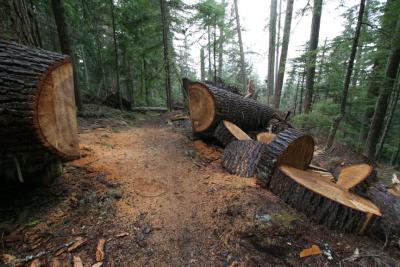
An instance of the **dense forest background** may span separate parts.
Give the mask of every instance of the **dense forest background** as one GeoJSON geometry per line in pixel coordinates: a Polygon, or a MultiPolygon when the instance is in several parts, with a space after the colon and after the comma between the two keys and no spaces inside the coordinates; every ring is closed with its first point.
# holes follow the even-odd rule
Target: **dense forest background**
{"type": "Polygon", "coordinates": [[[259,101],[291,113],[292,121],[299,127],[311,132],[326,144],[326,149],[331,149],[334,141],[343,143],[379,162],[399,166],[400,130],[399,110],[395,108],[399,102],[400,22],[400,0],[361,0],[359,4],[348,9],[343,15],[346,19],[346,26],[341,34],[332,39],[319,40],[319,29],[324,7],[323,0],[309,1],[302,11],[312,14],[310,38],[297,58],[287,58],[293,15],[293,0],[270,0],[269,34],[268,51],[268,76],[264,79],[258,78],[246,56],[255,51],[244,51],[237,0],[200,0],[192,4],[179,0],[14,0],[3,0],[0,5],[0,37],[33,46],[72,55],[75,68],[75,81],[77,108],[83,110],[83,103],[101,103],[112,96],[120,108],[127,109],[131,106],[165,106],[171,109],[184,103],[181,80],[183,76],[195,80],[223,81],[239,88],[244,95],[249,93],[259,101]],[[199,69],[191,54],[193,43],[201,43],[199,69]]]}

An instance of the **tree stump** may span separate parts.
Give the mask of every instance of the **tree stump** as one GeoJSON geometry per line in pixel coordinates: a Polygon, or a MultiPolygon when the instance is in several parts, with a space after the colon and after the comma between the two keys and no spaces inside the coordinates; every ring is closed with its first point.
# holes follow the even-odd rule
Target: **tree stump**
{"type": "Polygon", "coordinates": [[[224,151],[222,159],[222,165],[229,173],[237,175],[244,177],[252,177],[253,175],[261,153],[260,152],[264,145],[258,141],[250,140],[238,140],[232,142],[228,144],[224,151]]]}
{"type": "Polygon", "coordinates": [[[314,149],[314,141],[312,137],[294,128],[289,128],[277,134],[274,140],[265,145],[265,149],[262,150],[256,169],[256,175],[259,180],[264,186],[268,186],[276,167],[281,164],[286,164],[301,169],[306,169],[312,160],[314,149]]]}
{"type": "Polygon", "coordinates": [[[196,82],[189,85],[189,105],[190,115],[192,122],[192,126],[194,133],[209,132],[213,132],[218,125],[222,120],[226,120],[232,122],[245,131],[254,130],[260,130],[265,128],[272,117],[277,116],[274,110],[251,99],[245,98],[239,95],[208,85],[196,82]]]}
{"type": "Polygon", "coordinates": [[[72,64],[68,56],[20,45],[16,43],[0,40],[0,126],[2,130],[0,134],[0,164],[2,168],[8,166],[7,174],[12,168],[14,175],[19,177],[30,174],[33,167],[55,169],[47,166],[53,165],[61,159],[74,159],[79,157],[79,145],[77,131],[76,110],[75,106],[72,64]]]}

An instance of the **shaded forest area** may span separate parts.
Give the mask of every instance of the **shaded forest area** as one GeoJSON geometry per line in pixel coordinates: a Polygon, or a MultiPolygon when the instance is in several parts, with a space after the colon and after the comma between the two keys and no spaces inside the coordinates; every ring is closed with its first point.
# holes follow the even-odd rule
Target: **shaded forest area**
{"type": "Polygon", "coordinates": [[[400,124],[397,106],[399,95],[399,3],[395,0],[384,2],[373,0],[360,1],[358,5],[349,8],[343,15],[346,21],[343,32],[333,39],[319,40],[320,19],[324,14],[324,4],[322,0],[308,1],[301,14],[293,13],[294,1],[271,0],[270,5],[268,55],[268,74],[263,82],[255,73],[252,63],[245,58],[255,51],[244,51],[240,22],[240,12],[237,1],[202,0],[192,4],[179,0],[163,1],[130,1],[8,0],[1,3],[1,37],[31,46],[64,53],[72,56],[75,68],[75,96],[78,109],[82,110],[82,103],[107,103],[123,109],[145,106],[150,107],[165,106],[169,109],[183,106],[184,99],[181,81],[182,76],[195,79],[199,64],[200,80],[221,81],[236,86],[244,95],[249,93],[259,101],[291,113],[291,118],[297,126],[319,136],[329,149],[335,140],[346,144],[370,158],[389,165],[399,165],[400,140],[398,135],[400,124]],[[297,58],[287,58],[293,17],[303,16],[312,13],[311,35],[297,58]],[[191,54],[191,46],[201,43],[200,62],[196,62],[191,54]]]}

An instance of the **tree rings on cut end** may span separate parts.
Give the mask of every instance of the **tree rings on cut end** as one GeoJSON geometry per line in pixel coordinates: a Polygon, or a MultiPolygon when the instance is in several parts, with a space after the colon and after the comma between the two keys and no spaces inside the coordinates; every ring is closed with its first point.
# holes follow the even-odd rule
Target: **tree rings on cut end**
{"type": "Polygon", "coordinates": [[[206,86],[200,83],[191,83],[189,86],[189,107],[193,130],[195,132],[201,132],[205,131],[213,124],[215,116],[215,103],[214,98],[212,94],[206,86]]]}
{"type": "Polygon", "coordinates": [[[73,78],[73,71],[71,62],[66,62],[51,69],[47,73],[41,85],[37,102],[36,117],[39,134],[45,146],[59,155],[67,159],[79,157],[79,145],[77,125],[73,78]]]}

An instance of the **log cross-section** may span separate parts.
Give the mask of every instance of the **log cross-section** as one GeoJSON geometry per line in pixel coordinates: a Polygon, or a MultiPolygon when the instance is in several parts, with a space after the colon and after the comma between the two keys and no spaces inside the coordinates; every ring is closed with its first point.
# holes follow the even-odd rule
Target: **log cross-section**
{"type": "Polygon", "coordinates": [[[195,133],[209,132],[214,130],[222,120],[226,120],[232,122],[245,131],[258,130],[265,129],[267,126],[270,119],[277,115],[273,109],[267,106],[261,104],[252,99],[244,98],[241,96],[206,84],[194,82],[189,85],[189,103],[190,115],[192,122],[192,128],[195,133]]]}
{"type": "Polygon", "coordinates": [[[0,151],[3,157],[7,155],[27,155],[31,153],[42,154],[47,152],[65,159],[71,159],[79,156],[79,147],[77,131],[76,110],[75,106],[72,64],[68,56],[43,50],[31,48],[14,43],[0,40],[0,125],[1,129],[0,138],[0,151]]]}

